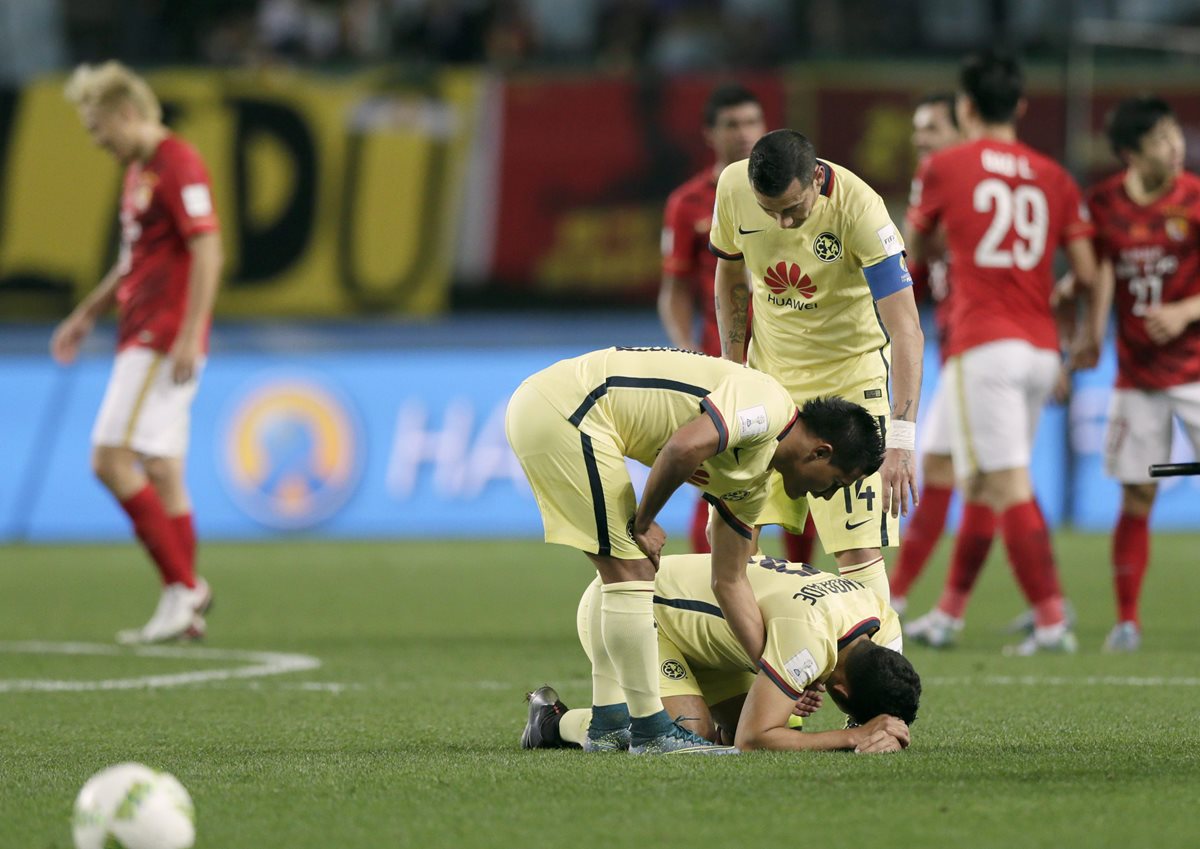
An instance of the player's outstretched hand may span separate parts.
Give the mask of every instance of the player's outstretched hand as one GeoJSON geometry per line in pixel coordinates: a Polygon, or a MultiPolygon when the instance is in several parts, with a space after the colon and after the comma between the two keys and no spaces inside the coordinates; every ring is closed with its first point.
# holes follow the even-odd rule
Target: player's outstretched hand
{"type": "Polygon", "coordinates": [[[882,510],[894,516],[907,515],[910,502],[914,506],[918,503],[914,452],[903,448],[888,448],[885,453],[885,458],[880,470],[883,490],[882,497],[882,510]]]}
{"type": "Polygon", "coordinates": [[[659,557],[666,540],[666,534],[657,522],[651,522],[650,527],[644,532],[639,532],[635,527],[631,528],[634,541],[647,557],[657,570],[659,563],[659,557]]]}
{"type": "Polygon", "coordinates": [[[1146,330],[1153,341],[1159,345],[1164,345],[1178,337],[1191,322],[1187,307],[1178,303],[1166,303],[1148,309],[1144,317],[1146,330]]]}
{"type": "Polygon", "coordinates": [[[94,324],[92,320],[82,315],[72,313],[56,327],[51,339],[50,350],[53,359],[60,364],[65,365],[72,363],[76,358],[83,341],[90,332],[94,324]]]}
{"type": "Polygon", "coordinates": [[[800,697],[796,699],[792,711],[793,715],[804,717],[812,716],[823,705],[823,694],[826,690],[825,685],[818,682],[802,691],[800,697]]]}
{"type": "Polygon", "coordinates": [[[862,733],[861,738],[854,751],[859,754],[894,752],[908,747],[911,742],[909,728],[902,720],[885,714],[874,718],[859,729],[862,733]]]}

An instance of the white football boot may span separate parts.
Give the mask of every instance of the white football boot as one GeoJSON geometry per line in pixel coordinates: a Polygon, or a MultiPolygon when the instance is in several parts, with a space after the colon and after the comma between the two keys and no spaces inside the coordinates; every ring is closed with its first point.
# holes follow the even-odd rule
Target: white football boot
{"type": "Polygon", "coordinates": [[[963,619],[953,617],[937,608],[935,608],[928,613],[902,625],[902,631],[906,640],[937,649],[948,648],[954,645],[965,624],[963,619]]]}
{"type": "Polygon", "coordinates": [[[1003,654],[1010,656],[1029,656],[1044,653],[1074,654],[1078,648],[1078,641],[1065,621],[1053,626],[1035,628],[1032,634],[1021,643],[1004,647],[1003,654]]]}
{"type": "Polygon", "coordinates": [[[1122,653],[1135,652],[1140,649],[1141,638],[1139,626],[1131,621],[1124,621],[1116,624],[1108,635],[1103,645],[1103,651],[1109,653],[1122,653]]]}
{"type": "Polygon", "coordinates": [[[196,588],[189,588],[182,583],[173,583],[164,588],[153,615],[147,623],[139,629],[123,630],[117,634],[117,643],[129,645],[155,643],[203,636],[204,630],[203,615],[211,605],[212,595],[208,583],[202,579],[197,579],[196,588]]]}

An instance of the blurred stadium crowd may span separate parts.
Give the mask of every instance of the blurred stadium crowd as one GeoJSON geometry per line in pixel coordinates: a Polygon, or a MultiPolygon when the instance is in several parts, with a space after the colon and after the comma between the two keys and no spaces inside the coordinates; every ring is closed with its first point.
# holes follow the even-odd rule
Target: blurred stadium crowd
{"type": "Polygon", "coordinates": [[[957,55],[963,50],[1000,43],[1034,57],[1054,53],[1067,43],[1074,20],[1091,17],[1179,25],[1200,24],[1200,4],[1192,0],[1054,0],[1038,4],[1009,0],[757,0],[429,0],[0,0],[0,80],[17,81],[39,72],[116,55],[135,65],[192,64],[235,66],[280,63],[347,65],[380,61],[485,64],[506,68],[581,66],[617,71],[650,70],[670,72],[733,67],[767,67],[786,62],[828,57],[917,58],[957,55]]]}

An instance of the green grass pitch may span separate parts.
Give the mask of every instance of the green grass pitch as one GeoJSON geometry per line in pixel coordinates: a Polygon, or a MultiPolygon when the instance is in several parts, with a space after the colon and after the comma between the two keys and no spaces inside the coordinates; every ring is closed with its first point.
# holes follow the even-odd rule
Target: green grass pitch
{"type": "MultiPolygon", "coordinates": [[[[1106,537],[1063,534],[1056,539],[1065,584],[1078,609],[1081,651],[1076,657],[1003,658],[1001,626],[1022,607],[998,545],[978,590],[961,647],[940,653],[914,647],[908,652],[926,682],[912,749],[897,756],[759,754],[728,758],[587,757],[575,751],[520,752],[525,690],[552,682],[569,705],[586,704],[589,691],[586,663],[574,637],[575,603],[590,577],[584,557],[571,550],[528,542],[210,544],[201,549],[202,566],[217,594],[206,649],[302,654],[320,660],[319,668],[264,677],[222,678],[222,671],[255,665],[245,657],[136,656],[125,649],[63,654],[62,643],[110,644],[116,630],[143,622],[155,600],[147,565],[134,546],[0,547],[0,848],[70,847],[69,818],[74,795],[91,772],[111,763],[134,759],[176,773],[197,804],[198,848],[341,847],[758,847],[809,844],[854,847],[1194,847],[1200,783],[1200,641],[1195,609],[1200,590],[1196,536],[1156,535],[1144,600],[1145,644],[1137,656],[1109,656],[1097,650],[1113,618],[1106,537]],[[78,690],[80,683],[207,673],[217,676],[171,687],[78,690]]],[[[947,540],[911,599],[915,613],[929,608],[944,576],[947,540]]],[[[830,704],[811,723],[817,729],[841,724],[830,704]]]]}

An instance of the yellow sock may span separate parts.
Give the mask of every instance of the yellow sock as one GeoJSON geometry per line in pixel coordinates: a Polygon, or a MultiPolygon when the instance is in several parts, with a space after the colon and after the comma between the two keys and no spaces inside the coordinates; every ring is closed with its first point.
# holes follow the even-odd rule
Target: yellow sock
{"type": "Polygon", "coordinates": [[[886,604],[890,604],[890,588],[883,557],[881,556],[873,560],[867,562],[839,567],[839,571],[842,576],[856,581],[875,591],[886,604]]]}
{"type": "Polygon", "coordinates": [[[591,709],[572,709],[563,714],[559,720],[559,734],[562,740],[580,745],[584,745],[591,719],[591,709]]]}
{"type": "Polygon", "coordinates": [[[658,648],[653,616],[653,597],[654,583],[650,581],[631,581],[602,585],[602,625],[603,641],[621,687],[631,716],[637,718],[650,716],[663,710],[658,687],[658,648]]]}
{"type": "Polygon", "coordinates": [[[601,706],[619,704],[626,702],[625,693],[619,682],[616,669],[605,645],[602,627],[602,604],[601,583],[598,577],[589,588],[581,601],[577,625],[581,642],[585,647],[592,665],[592,704],[601,706]]]}

